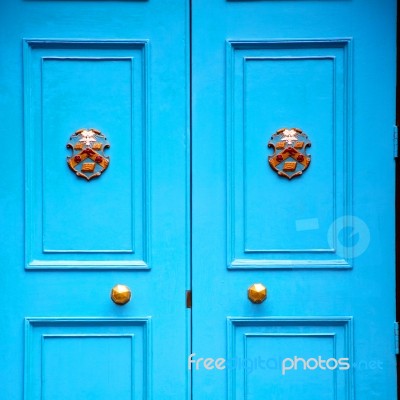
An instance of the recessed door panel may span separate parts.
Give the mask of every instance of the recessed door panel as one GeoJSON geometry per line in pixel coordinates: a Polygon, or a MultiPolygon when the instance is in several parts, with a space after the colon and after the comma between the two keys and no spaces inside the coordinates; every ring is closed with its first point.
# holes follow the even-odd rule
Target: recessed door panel
{"type": "Polygon", "coordinates": [[[228,228],[228,268],[261,268],[300,267],[351,268],[351,238],[346,238],[345,251],[337,253],[338,221],[339,216],[350,215],[352,206],[351,187],[352,142],[350,133],[351,116],[346,116],[345,112],[351,100],[352,63],[351,40],[328,40],[227,41],[227,65],[226,76],[228,88],[227,152],[228,228]],[[273,152],[267,145],[272,135],[281,127],[302,127],[311,140],[311,147],[307,150],[311,157],[310,167],[301,179],[286,180],[272,173],[267,160],[273,152]]]}
{"type": "Polygon", "coordinates": [[[236,361],[229,364],[228,377],[228,394],[234,398],[257,398],[261,396],[276,397],[284,396],[285,399],[296,399],[300,392],[309,399],[332,399],[336,398],[350,399],[352,395],[352,373],[346,369],[346,362],[342,360],[353,358],[352,322],[351,318],[341,318],[321,319],[315,318],[293,319],[289,318],[275,319],[266,317],[256,318],[247,318],[229,318],[227,328],[228,352],[228,359],[236,361]],[[336,370],[336,360],[340,360],[339,371],[336,370]],[[310,382],[308,386],[304,387],[304,381],[310,382]],[[295,356],[301,351],[301,356],[295,356]],[[293,353],[293,357],[286,356],[293,353]],[[318,353],[318,358],[313,357],[318,353]]]}
{"type": "Polygon", "coordinates": [[[128,400],[135,398],[147,399],[150,395],[150,388],[148,380],[151,369],[150,348],[150,319],[76,319],[26,318],[26,329],[25,359],[27,363],[25,373],[26,391],[32,399],[74,398],[79,399],[116,397],[128,400]]]}
{"type": "Polygon", "coordinates": [[[26,232],[27,268],[149,268],[149,196],[148,179],[149,171],[148,154],[149,138],[148,115],[148,41],[43,41],[27,39],[25,43],[25,97],[27,178],[27,227],[26,232]],[[108,139],[111,147],[105,151],[110,160],[109,168],[92,182],[77,177],[66,165],[66,158],[72,154],[66,147],[71,135],[81,128],[94,128],[101,131],[108,139]],[[59,190],[53,190],[61,179],[63,183],[59,190]]]}

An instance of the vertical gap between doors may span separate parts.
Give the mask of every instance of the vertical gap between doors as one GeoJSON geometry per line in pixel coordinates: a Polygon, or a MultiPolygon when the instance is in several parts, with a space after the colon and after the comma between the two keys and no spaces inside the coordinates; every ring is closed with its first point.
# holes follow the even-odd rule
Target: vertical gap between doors
{"type": "MultiPolygon", "coordinates": [[[[192,123],[193,105],[193,82],[192,51],[193,45],[192,36],[192,0],[188,0],[189,4],[189,97],[190,95],[189,104],[189,121],[190,149],[189,156],[190,190],[189,198],[190,206],[190,288],[188,289],[192,290],[193,268],[193,220],[192,216],[193,212],[193,193],[192,174],[193,170],[192,166],[193,152],[192,144],[193,138],[193,127],[192,123]]],[[[189,354],[193,353],[193,304],[190,310],[190,347],[189,354]]],[[[191,369],[190,374],[190,398],[193,399],[193,372],[191,369]]],[[[193,292],[191,296],[193,297],[193,292]]]]}
{"type": "MultiPolygon", "coordinates": [[[[398,156],[395,161],[396,165],[396,193],[395,197],[396,219],[396,320],[400,322],[400,214],[398,205],[400,200],[400,162],[398,156]]],[[[400,24],[399,11],[397,11],[397,61],[396,94],[396,125],[400,127],[400,53],[399,49],[400,37],[400,24]]],[[[400,400],[400,356],[397,354],[397,399],[400,400]]],[[[400,0],[397,0],[397,10],[399,10],[400,0]]]]}

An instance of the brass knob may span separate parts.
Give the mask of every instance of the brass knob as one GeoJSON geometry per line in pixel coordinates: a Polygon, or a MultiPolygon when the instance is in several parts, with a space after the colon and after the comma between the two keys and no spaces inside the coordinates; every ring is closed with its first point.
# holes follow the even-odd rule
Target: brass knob
{"type": "Polygon", "coordinates": [[[112,288],[111,293],[111,298],[115,304],[119,305],[123,305],[129,302],[131,298],[131,290],[126,285],[118,284],[112,288]]]}
{"type": "Polygon", "coordinates": [[[261,283],[255,283],[248,288],[248,297],[250,301],[256,304],[262,303],[267,297],[267,288],[261,283]]]}

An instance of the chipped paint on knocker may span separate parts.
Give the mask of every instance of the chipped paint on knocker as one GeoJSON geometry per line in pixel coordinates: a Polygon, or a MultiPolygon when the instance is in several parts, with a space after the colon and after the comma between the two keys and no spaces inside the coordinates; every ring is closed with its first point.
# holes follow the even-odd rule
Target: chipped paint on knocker
{"type": "Polygon", "coordinates": [[[70,139],[66,147],[72,150],[72,155],[67,158],[68,166],[75,172],[77,176],[84,178],[88,181],[93,178],[101,175],[108,167],[110,162],[109,157],[104,154],[105,150],[110,147],[107,138],[98,130],[92,128],[90,129],[81,129],[75,132],[70,138],[70,139]]]}
{"type": "Polygon", "coordinates": [[[311,146],[311,141],[309,140],[307,135],[297,128],[284,128],[279,130],[273,135],[268,143],[268,147],[272,147],[274,150],[274,154],[268,157],[269,165],[281,176],[291,179],[302,174],[308,167],[311,161],[311,156],[306,154],[306,149],[311,146]]]}

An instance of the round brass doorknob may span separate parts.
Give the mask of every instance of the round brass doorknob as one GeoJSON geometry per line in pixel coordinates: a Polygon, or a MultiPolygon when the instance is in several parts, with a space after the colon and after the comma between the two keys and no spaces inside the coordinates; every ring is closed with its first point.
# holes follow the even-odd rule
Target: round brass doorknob
{"type": "Polygon", "coordinates": [[[248,297],[250,301],[256,304],[262,303],[267,297],[267,288],[261,283],[255,283],[248,288],[248,297]]]}
{"type": "Polygon", "coordinates": [[[115,304],[119,305],[123,305],[129,302],[131,298],[131,290],[126,285],[118,284],[112,288],[111,293],[111,298],[115,304]]]}

